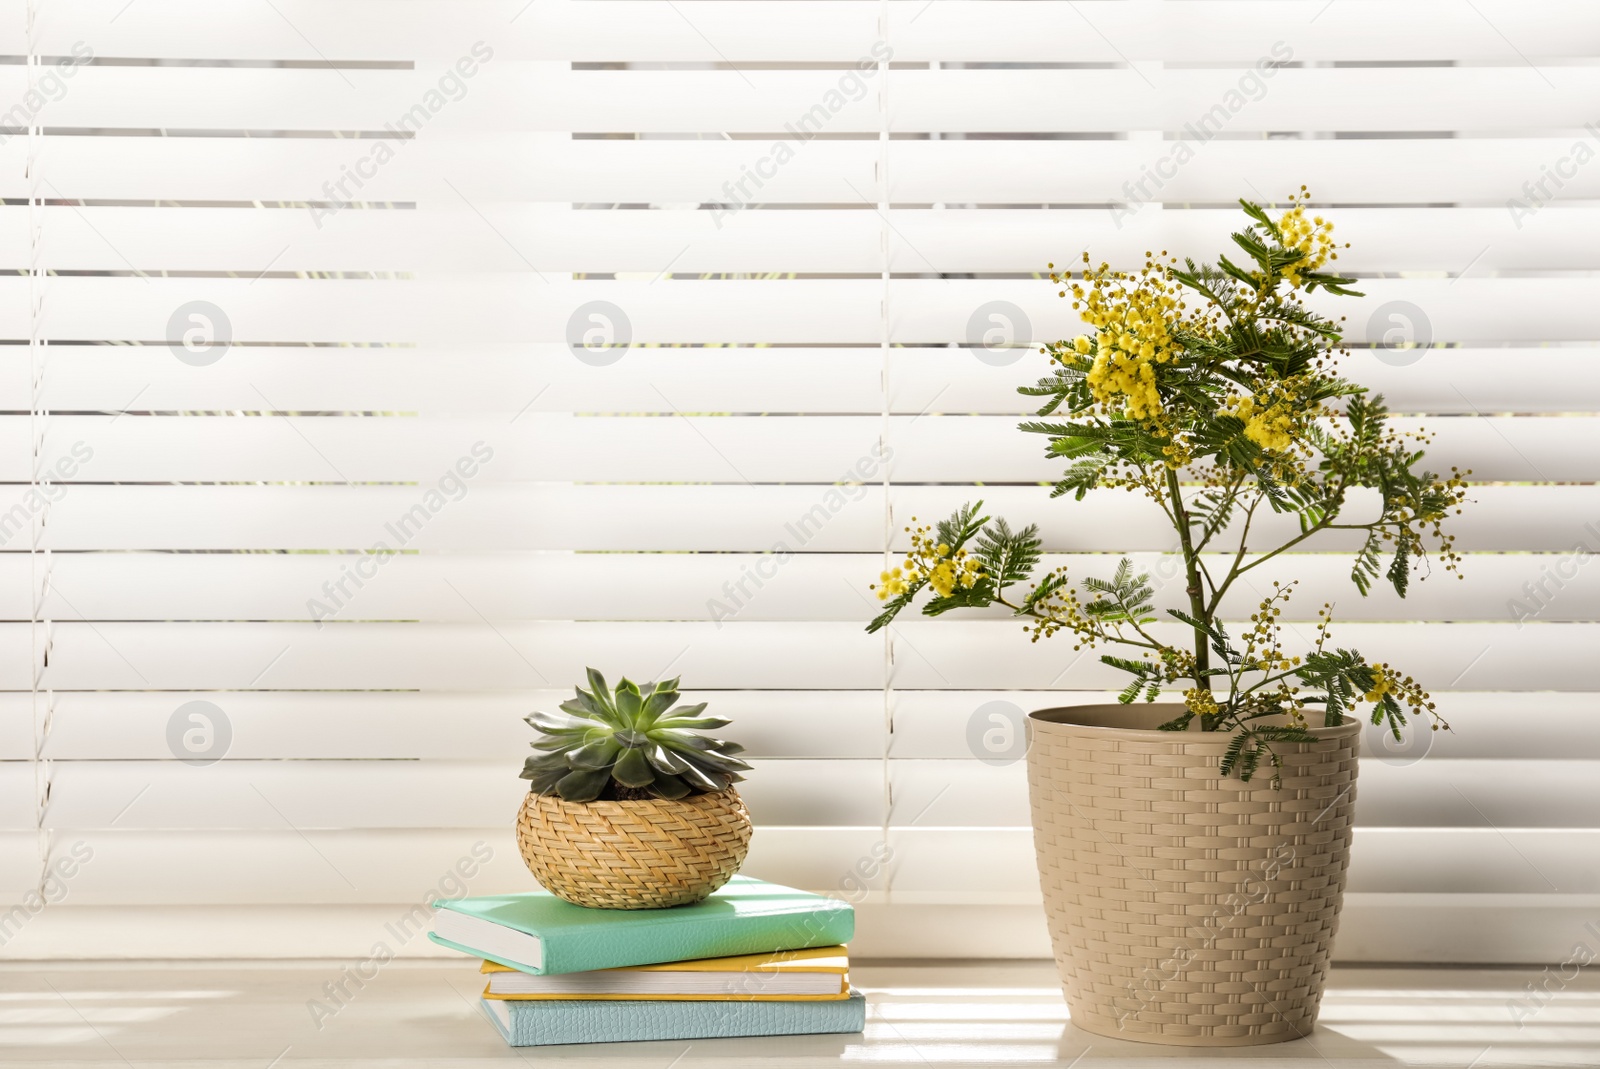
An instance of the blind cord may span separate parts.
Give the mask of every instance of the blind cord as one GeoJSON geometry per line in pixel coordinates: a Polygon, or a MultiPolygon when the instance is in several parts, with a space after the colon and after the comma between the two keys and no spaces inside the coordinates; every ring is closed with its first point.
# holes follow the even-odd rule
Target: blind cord
{"type": "MultiPolygon", "coordinates": [[[[30,707],[33,741],[32,761],[35,785],[35,829],[40,863],[37,891],[43,897],[51,856],[51,836],[45,824],[52,786],[52,764],[47,756],[53,709],[53,695],[41,686],[49,663],[53,633],[44,607],[49,585],[50,557],[42,542],[50,510],[50,495],[43,490],[44,438],[48,424],[44,383],[46,355],[42,316],[46,276],[42,261],[42,230],[44,207],[39,176],[39,157],[43,136],[38,112],[29,117],[26,133],[25,177],[28,185],[30,413],[30,497],[40,508],[30,516],[30,707]]],[[[39,75],[43,60],[38,40],[37,0],[28,0],[26,10],[27,56],[25,62],[30,99],[38,92],[39,75]]]]}
{"type": "MultiPolygon", "coordinates": [[[[879,157],[876,165],[877,179],[880,251],[883,283],[880,305],[880,371],[881,429],[880,433],[881,483],[884,500],[884,569],[891,567],[894,518],[891,488],[889,441],[891,430],[891,347],[890,300],[891,254],[889,220],[889,122],[888,99],[889,60],[894,51],[886,46],[878,61],[877,101],[879,124],[879,157]]],[[[888,847],[894,798],[890,761],[894,733],[893,678],[894,658],[893,627],[885,627],[883,631],[884,667],[883,707],[884,725],[884,743],[882,763],[883,801],[882,843],[888,847]]],[[[880,42],[889,45],[889,0],[878,0],[878,34],[880,42]]],[[[887,895],[892,888],[894,869],[892,861],[885,867],[884,888],[887,895]]]]}

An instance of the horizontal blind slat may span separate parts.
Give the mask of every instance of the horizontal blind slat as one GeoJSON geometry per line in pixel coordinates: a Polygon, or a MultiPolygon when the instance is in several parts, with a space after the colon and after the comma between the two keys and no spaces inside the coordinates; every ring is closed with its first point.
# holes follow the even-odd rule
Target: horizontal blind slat
{"type": "MultiPolygon", "coordinates": [[[[301,620],[336,619],[452,622],[538,620],[864,620],[862,594],[881,568],[881,554],[778,554],[452,553],[447,556],[408,554],[366,563],[359,554],[222,554],[76,553],[53,555],[50,574],[59,591],[46,592],[41,610],[52,619],[127,620],[301,620]],[[597,599],[595,591],[628,590],[627,599],[597,599]]],[[[1600,544],[1599,524],[1575,535],[1572,548],[1560,553],[1467,553],[1457,577],[1442,572],[1413,584],[1403,599],[1385,584],[1364,597],[1350,597],[1351,554],[1291,554],[1263,564],[1222,602],[1225,619],[1244,620],[1275,582],[1299,581],[1295,599],[1284,608],[1284,619],[1306,621],[1324,602],[1337,602],[1342,620],[1572,622],[1600,620],[1600,569],[1588,567],[1600,544]]],[[[1186,607],[1180,558],[1175,554],[1128,554],[1136,572],[1151,576],[1156,611],[1186,607]]],[[[0,554],[0,619],[28,619],[32,574],[26,554],[0,554]]],[[[1045,555],[1041,569],[1065,568],[1074,582],[1110,574],[1121,554],[1045,555]]],[[[1203,558],[1213,570],[1226,567],[1231,557],[1213,553],[1203,558]]],[[[966,614],[1003,619],[1009,611],[998,607],[966,614]]]]}
{"type": "MultiPolygon", "coordinates": [[[[524,718],[535,709],[553,709],[572,696],[570,688],[555,690],[388,692],[56,692],[52,695],[53,725],[45,756],[55,760],[165,760],[172,756],[166,725],[191,701],[210,702],[229,721],[229,759],[345,759],[497,762],[514,776],[534,737],[524,718]],[[440,734],[438,725],[447,720],[452,730],[440,734]]],[[[868,714],[882,711],[882,693],[826,691],[688,691],[684,702],[711,701],[740,722],[739,739],[755,758],[878,758],[883,754],[882,739],[857,730],[868,714]]],[[[26,761],[32,754],[32,738],[18,734],[0,741],[0,760],[26,761]]],[[[9,713],[3,724],[16,724],[27,711],[28,694],[0,693],[0,708],[9,713]]]]}
{"type": "MultiPolygon", "coordinates": [[[[855,347],[638,347],[608,368],[583,363],[566,345],[317,349],[256,346],[236,348],[197,375],[164,346],[53,345],[41,392],[50,409],[66,412],[260,411],[269,402],[290,412],[401,412],[440,416],[495,413],[506,423],[548,412],[743,413],[773,410],[774,393],[789,413],[881,414],[885,378],[891,413],[908,416],[954,412],[1032,417],[1037,401],[1017,394],[1018,385],[1032,380],[1031,356],[1001,367],[981,361],[963,344],[896,349],[885,374],[880,350],[855,347]]],[[[1539,348],[1435,348],[1407,351],[1357,350],[1334,361],[1339,373],[1384,396],[1395,413],[1600,413],[1600,360],[1591,346],[1539,348]]],[[[28,354],[0,352],[0,387],[24,395],[30,384],[28,354]]]]}
{"type": "MultiPolygon", "coordinates": [[[[274,761],[225,760],[198,769],[174,762],[118,762],[63,762],[55,767],[45,827],[66,834],[89,830],[282,829],[486,828],[516,809],[527,788],[512,762],[274,761]]],[[[757,825],[866,827],[915,821],[921,828],[1026,827],[1030,819],[1023,766],[992,767],[973,761],[893,760],[889,772],[896,802],[885,814],[881,764],[874,759],[793,761],[758,759],[740,790],[757,825]]],[[[1497,828],[1590,829],[1600,822],[1600,793],[1592,789],[1597,764],[1577,761],[1454,761],[1432,758],[1398,766],[1377,756],[1362,762],[1359,828],[1486,830],[1497,828]],[[1551,815],[1543,804],[1553,790],[1569,800],[1561,813],[1551,815]]],[[[32,770],[25,764],[0,762],[0,829],[22,831],[33,827],[32,770]]],[[[1520,883],[1471,889],[1535,893],[1549,888],[1520,883]]],[[[1424,890],[1438,887],[1394,886],[1382,890],[1424,890]]]]}
{"type": "MultiPolygon", "coordinates": [[[[1048,263],[1079,271],[1078,252],[1093,248],[1096,258],[1121,263],[1139,260],[1147,250],[1224,246],[1240,224],[1237,210],[1146,211],[1128,218],[1100,207],[1038,211],[891,209],[882,220],[841,184],[842,209],[738,211],[664,208],[650,212],[556,211],[538,204],[495,205],[493,230],[457,198],[413,211],[346,211],[326,220],[305,209],[61,207],[45,209],[42,264],[55,271],[212,271],[258,273],[266,263],[276,272],[526,272],[531,262],[548,272],[631,272],[659,276],[667,264],[673,277],[749,273],[875,273],[881,268],[880,228],[890,227],[889,269],[896,273],[1045,273],[1048,263]]],[[[1574,207],[1525,219],[1500,208],[1352,209],[1339,212],[1338,237],[1355,247],[1340,253],[1339,270],[1360,275],[1472,271],[1480,278],[1503,272],[1600,269],[1600,209],[1574,207]]],[[[0,208],[0,235],[26,248],[27,207],[0,208]]]]}
{"type": "MultiPolygon", "coordinates": [[[[491,0],[412,0],[406,19],[374,20],[364,0],[283,0],[264,12],[242,6],[221,20],[204,0],[158,0],[122,15],[117,0],[87,0],[74,6],[71,21],[46,8],[39,35],[46,53],[65,54],[89,25],[100,54],[176,58],[319,59],[318,51],[345,61],[445,55],[436,27],[489,40],[506,57],[602,61],[854,61],[877,39],[876,11],[860,3],[831,0],[679,0],[670,11],[650,2],[616,0],[597,10],[591,4],[546,0],[523,13],[491,0]]],[[[1085,16],[1066,1],[947,3],[929,10],[922,0],[889,0],[889,20],[898,61],[1101,62],[1166,59],[1176,54],[1207,61],[1252,60],[1282,38],[1292,41],[1296,58],[1327,60],[1505,60],[1509,44],[1495,27],[1510,27],[1516,50],[1534,60],[1589,55],[1600,42],[1600,24],[1581,0],[1553,0],[1532,8],[1503,0],[1479,0],[1470,7],[1441,0],[1389,4],[1378,0],[1345,0],[1331,11],[1321,10],[1326,0],[1299,0],[1263,5],[1235,0],[1095,5],[1088,33],[1085,16]],[[1387,33],[1372,33],[1374,22],[1385,24],[1387,33]]],[[[14,30],[3,47],[20,51],[23,38],[14,30]]]]}
{"type": "MultiPolygon", "coordinates": [[[[477,866],[468,888],[475,893],[528,886],[531,881],[506,828],[470,830],[264,831],[250,832],[84,832],[64,842],[82,842],[93,854],[71,881],[75,905],[128,904],[277,904],[363,902],[419,902],[438,891],[439,880],[461,857],[492,855],[477,866]]],[[[1367,861],[1351,877],[1351,894],[1432,894],[1440,897],[1561,893],[1562,884],[1580,893],[1587,885],[1585,854],[1593,852],[1595,831],[1357,829],[1354,853],[1367,861]],[[1551,873],[1557,892],[1537,871],[1551,873]]],[[[866,882],[869,890],[905,895],[924,902],[1039,902],[1031,833],[1026,829],[893,829],[887,841],[895,856],[887,871],[866,882]]],[[[794,886],[833,890],[882,836],[879,828],[764,828],[753,838],[748,873],[794,886]]],[[[20,837],[0,832],[0,855],[20,837]]]]}
{"type": "MultiPolygon", "coordinates": [[[[1537,831],[1480,829],[1356,829],[1348,887],[1351,894],[1431,893],[1445,898],[1473,894],[1539,894],[1593,892],[1593,874],[1587,859],[1600,844],[1600,833],[1590,830],[1537,831]]],[[[1022,889],[1027,901],[1040,901],[1030,885],[1036,872],[1036,860],[1029,828],[961,831],[908,828],[890,842],[898,849],[894,886],[897,892],[927,889],[958,900],[964,891],[970,901],[982,901],[1022,889]]],[[[1131,865],[1128,877],[1160,867],[1160,859],[1153,859],[1148,866],[1131,865]]]]}
{"type": "MultiPolygon", "coordinates": [[[[1361,802],[1356,819],[1358,829],[1387,832],[1398,829],[1437,830],[1444,841],[1460,841],[1455,832],[1521,828],[1589,830],[1600,824],[1600,791],[1592,786],[1598,769],[1592,761],[1498,760],[1454,761],[1426,750],[1386,757],[1371,731],[1364,735],[1358,782],[1361,802]],[[1551,790],[1569,800],[1563,812],[1553,815],[1546,805],[1551,790]]],[[[973,827],[1027,828],[1031,821],[1023,764],[995,767],[971,761],[891,760],[890,771],[896,802],[889,816],[890,825],[905,825],[920,813],[916,828],[955,828],[960,834],[973,827]]],[[[1549,885],[1522,882],[1496,887],[1463,885],[1455,890],[1550,891],[1549,885]]],[[[1389,886],[1370,890],[1446,890],[1437,885],[1428,888],[1389,886]]],[[[1523,870],[1511,876],[1520,882],[1537,875],[1523,870]]],[[[1444,695],[1443,706],[1447,711],[1451,697],[1444,695]]]]}
{"type": "MultiPolygon", "coordinates": [[[[165,730],[181,706],[191,701],[210,701],[229,720],[229,760],[346,759],[498,762],[511,769],[528,747],[531,731],[522,719],[532,710],[554,708],[570,694],[567,690],[403,692],[55,692],[51,699],[54,725],[44,755],[55,760],[167,760],[173,755],[165,730]],[[449,717],[452,731],[440,734],[437,724],[449,717]]],[[[1428,757],[1454,761],[1600,760],[1600,719],[1592,716],[1593,696],[1583,693],[1438,691],[1435,696],[1454,730],[1428,735],[1428,757]],[[1557,735],[1564,741],[1560,751],[1549,750],[1544,740],[1557,735]]],[[[737,720],[740,739],[753,757],[863,759],[883,756],[884,740],[858,729],[885,710],[883,691],[689,690],[685,702],[707,701],[737,720]]],[[[891,758],[965,762],[975,751],[969,735],[973,722],[991,726],[984,708],[1000,701],[1020,710],[1114,700],[1112,691],[928,690],[896,689],[888,698],[896,729],[887,745],[891,758]]],[[[27,761],[33,753],[32,734],[23,731],[30,695],[1,692],[0,761],[27,761]]],[[[1370,755],[1389,756],[1386,748],[1368,745],[1370,755]]]]}
{"type": "MultiPolygon", "coordinates": [[[[46,826],[65,835],[93,829],[154,830],[221,829],[298,830],[477,827],[513,820],[527,788],[513,759],[492,764],[423,763],[367,760],[266,762],[226,760],[198,769],[175,762],[118,762],[64,762],[54,768],[46,826]]],[[[882,822],[882,768],[876,760],[759,761],[740,789],[757,824],[803,826],[870,826],[882,822]]],[[[0,765],[0,799],[11,796],[6,780],[32,782],[31,768],[0,765]]],[[[33,827],[32,799],[7,825],[14,831],[33,827]]]]}
{"type": "MultiPolygon", "coordinates": [[[[178,955],[221,962],[272,956],[363,961],[372,953],[372,934],[410,914],[414,893],[396,892],[405,904],[285,905],[90,906],[44,911],[9,945],[18,960],[102,959],[114,947],[121,960],[147,960],[178,955]]],[[[1571,953],[1571,933],[1590,923],[1600,895],[1395,894],[1346,894],[1337,953],[1341,962],[1503,964],[1528,958],[1559,963],[1571,953]]],[[[1047,959],[1051,951],[1036,902],[980,900],[957,903],[919,902],[902,894],[869,893],[856,899],[858,933],[850,946],[859,957],[910,957],[930,953],[926,932],[941,932],[936,951],[946,957],[1047,959]]],[[[446,959],[457,953],[430,943],[415,931],[392,947],[413,956],[446,959]]],[[[838,892],[841,886],[836,878],[815,889],[838,892]]]]}
{"type": "MultiPolygon", "coordinates": [[[[762,164],[761,182],[730,194],[729,187],[776,152],[772,138],[573,140],[564,134],[430,131],[355,184],[343,176],[375,153],[368,142],[324,137],[274,137],[116,136],[114,131],[46,138],[39,151],[60,197],[205,201],[316,202],[324,209],[345,198],[368,204],[543,202],[573,203],[724,204],[736,203],[861,205],[850,189],[871,190],[880,149],[876,141],[812,139],[779,168],[762,164]],[[343,195],[327,186],[345,179],[343,195]]],[[[1001,137],[891,140],[887,146],[890,200],[896,204],[976,204],[1124,206],[1123,221],[1157,211],[1162,203],[1231,206],[1239,194],[1238,174],[1249,173],[1264,197],[1281,196],[1314,177],[1316,195],[1336,203],[1427,206],[1457,203],[1505,211],[1514,196],[1526,209],[1546,200],[1580,203],[1600,196],[1600,173],[1577,164],[1596,148],[1589,135],[1531,132],[1523,136],[1212,139],[1198,152],[1175,141],[1001,137]],[[1545,169],[1560,167],[1559,185],[1545,177],[1545,169]]],[[[26,197],[23,138],[0,143],[0,196],[26,197]]],[[[1523,220],[1526,227],[1540,226],[1540,210],[1523,220]]]]}
{"type": "MultiPolygon", "coordinates": [[[[482,484],[504,482],[869,483],[884,477],[901,483],[1048,483],[1060,477],[1063,465],[1018,431],[1014,417],[949,416],[880,418],[818,415],[792,419],[753,416],[567,417],[550,414],[523,422],[414,418],[266,417],[54,417],[39,453],[43,467],[57,471],[63,494],[71,482],[408,482],[427,471],[457,501],[482,484]]],[[[1583,482],[1593,473],[1592,459],[1576,446],[1600,434],[1600,416],[1394,419],[1390,423],[1400,433],[1427,433],[1427,453],[1493,482],[1583,482]]],[[[28,418],[0,416],[0,479],[22,483],[29,478],[28,418]]],[[[857,484],[835,492],[857,500],[866,490],[857,484]]],[[[1048,373],[1047,362],[1030,355],[1040,374],[1048,373]]]]}
{"type": "MultiPolygon", "coordinates": [[[[341,130],[376,134],[406,126],[431,131],[499,130],[652,133],[869,134],[880,128],[876,96],[860,71],[772,69],[594,70],[510,59],[472,60],[473,37],[452,33],[455,53],[476,65],[470,78],[459,77],[449,60],[419,61],[411,70],[81,66],[74,70],[70,90],[45,102],[38,115],[48,127],[205,130],[341,130]]],[[[1505,66],[1276,69],[1267,79],[1246,60],[1236,68],[1094,69],[915,69],[891,71],[888,121],[890,132],[1079,133],[1143,130],[1182,132],[1202,144],[1220,132],[1321,131],[1386,132],[1452,131],[1501,132],[1523,128],[1536,108],[1543,128],[1577,131],[1594,118],[1585,103],[1600,90],[1600,69],[1565,65],[1534,69],[1512,57],[1505,66]]],[[[0,69],[0,93],[19,98],[26,78],[12,68],[0,69]]]]}
{"type": "MultiPolygon", "coordinates": [[[[632,344],[668,343],[867,344],[878,338],[881,279],[645,279],[552,281],[527,273],[408,280],[52,277],[39,324],[50,337],[68,341],[181,342],[173,314],[195,301],[210,302],[227,318],[233,343],[402,343],[562,342],[574,316],[597,300],[611,303],[627,317],[632,344]],[[517,317],[498,314],[514,306],[517,317]]],[[[1464,279],[1363,279],[1361,298],[1330,298],[1319,292],[1307,300],[1312,309],[1346,317],[1349,343],[1381,342],[1396,329],[1397,311],[1425,323],[1435,345],[1594,341],[1598,332],[1586,309],[1600,298],[1600,281],[1590,277],[1464,279]],[[1509,325],[1500,309],[1515,305],[1521,314],[1509,325]]],[[[888,298],[893,308],[891,343],[945,345],[967,337],[972,316],[994,301],[1010,302],[1028,319],[1031,337],[1067,338],[1082,330],[1074,312],[1048,285],[1018,286],[1015,280],[898,278],[887,283],[888,298]]],[[[23,339],[33,325],[26,314],[26,278],[0,276],[0,338],[23,339]]]]}
{"type": "MultiPolygon", "coordinates": [[[[646,679],[670,667],[716,688],[869,688],[881,682],[882,638],[868,635],[857,622],[630,622],[461,624],[345,623],[323,627],[288,623],[86,623],[55,621],[52,634],[52,658],[41,682],[48,689],[506,689],[557,686],[561,680],[580,678],[598,648],[646,679]],[[777,644],[789,652],[783,663],[772,663],[765,654],[777,644]]],[[[1545,690],[1592,691],[1597,683],[1584,652],[1600,633],[1600,623],[1544,623],[1523,628],[1511,623],[1404,624],[1348,623],[1338,626],[1339,641],[1355,648],[1383,648],[1387,657],[1429,688],[1515,689],[1533,675],[1545,690]]],[[[904,649],[894,671],[894,685],[921,689],[1074,688],[1104,690],[1126,683],[1119,671],[1060,645],[1019,643],[1020,624],[1001,621],[913,621],[896,625],[894,636],[904,649]]],[[[0,688],[23,689],[30,685],[27,624],[0,624],[0,688]]],[[[1151,634],[1181,638],[1179,625],[1157,624],[1151,634]]]]}
{"type": "MultiPolygon", "coordinates": [[[[397,829],[374,831],[270,831],[102,832],[63,837],[57,848],[64,852],[79,841],[93,854],[72,879],[73,907],[107,904],[226,904],[273,905],[388,902],[423,903],[449,894],[439,884],[463,858],[479,862],[466,886],[476,894],[530,889],[536,885],[519,856],[509,821],[494,827],[470,830],[397,829]]],[[[879,829],[799,829],[768,827],[754,838],[745,872],[786,885],[830,889],[881,836],[879,829]]],[[[36,885],[35,834],[0,833],[0,858],[29,857],[26,865],[0,867],[0,879],[17,886],[0,888],[17,894],[36,885]]],[[[426,931],[426,920],[413,916],[408,922],[416,931],[426,931]]]]}
{"type": "MultiPolygon", "coordinates": [[[[883,487],[861,486],[859,496],[845,497],[829,486],[716,486],[485,485],[421,517],[424,489],[395,486],[58,486],[41,546],[53,550],[369,550],[380,540],[411,550],[590,550],[709,551],[790,552],[882,552],[883,487]],[[653,516],[648,527],[628,522],[641,513],[653,516]],[[713,528],[697,521],[706,513],[720,516],[713,528]],[[573,529],[584,531],[582,546],[574,546],[573,529]]],[[[1019,524],[1042,523],[1047,549],[1066,551],[1170,551],[1172,532],[1151,521],[1148,502],[1103,494],[1078,506],[1079,523],[1050,524],[1058,505],[1036,486],[935,487],[899,486],[889,494],[897,515],[935,520],[981,496],[989,511],[1019,524]]],[[[1474,521],[1459,530],[1458,549],[1569,552],[1600,512],[1600,490],[1592,485],[1482,486],[1473,488],[1474,521]]],[[[1325,530],[1303,544],[1306,550],[1354,552],[1361,545],[1358,533],[1325,530]]],[[[21,487],[0,512],[0,539],[10,546],[21,527],[13,512],[34,499],[21,487]]],[[[1287,516],[1270,515],[1254,527],[1262,539],[1289,538],[1299,529],[1287,516]]],[[[1373,499],[1351,494],[1352,510],[1373,499]]]]}

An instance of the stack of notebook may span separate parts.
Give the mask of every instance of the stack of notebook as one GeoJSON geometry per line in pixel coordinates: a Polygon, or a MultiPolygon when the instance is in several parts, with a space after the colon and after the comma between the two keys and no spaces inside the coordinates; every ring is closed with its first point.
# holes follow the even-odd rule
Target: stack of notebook
{"type": "Polygon", "coordinates": [[[431,940],[483,959],[483,1008],[511,1046],[626,1041],[860,1032],[865,1020],[865,999],[849,988],[845,942],[853,935],[853,910],[847,903],[739,876],[701,903],[661,910],[596,910],[570,904],[543,891],[439,901],[431,940]]]}

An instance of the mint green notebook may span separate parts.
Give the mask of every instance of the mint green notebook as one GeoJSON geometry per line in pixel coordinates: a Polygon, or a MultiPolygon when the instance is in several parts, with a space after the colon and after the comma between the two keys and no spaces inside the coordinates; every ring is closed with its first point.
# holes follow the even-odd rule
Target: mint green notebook
{"type": "Polygon", "coordinates": [[[863,1032],[866,1013],[865,997],[852,990],[848,999],[827,1001],[605,1001],[577,1000],[517,1001],[482,999],[481,1006],[511,1047],[582,1043],[846,1033],[863,1032]]]}
{"type": "Polygon", "coordinates": [[[454,949],[529,973],[552,974],[835,945],[847,942],[854,934],[854,909],[844,901],[736,875],[728,884],[699,903],[665,909],[641,910],[601,910],[576,906],[543,891],[438,901],[429,939],[454,949]]]}

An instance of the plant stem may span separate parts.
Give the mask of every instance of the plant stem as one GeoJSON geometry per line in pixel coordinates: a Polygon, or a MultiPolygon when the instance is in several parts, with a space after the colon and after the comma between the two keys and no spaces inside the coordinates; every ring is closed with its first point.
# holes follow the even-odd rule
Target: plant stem
{"type": "MultiPolygon", "coordinates": [[[[1167,488],[1173,504],[1173,516],[1180,538],[1184,562],[1191,616],[1204,623],[1210,624],[1195,552],[1192,543],[1189,519],[1183,502],[1176,472],[1169,467],[1166,473],[1167,488]]],[[[1194,633],[1195,659],[1195,681],[1201,690],[1209,690],[1209,649],[1206,635],[1196,629],[1194,633]]]]}
{"type": "MultiPolygon", "coordinates": [[[[1158,651],[1167,648],[1151,636],[1130,616],[1127,621],[1139,635],[1143,636],[1144,641],[1123,636],[1120,632],[1114,634],[1106,633],[1103,629],[1097,633],[1099,640],[1158,651]]],[[[1071,628],[1071,622],[1063,620],[1049,612],[1042,612],[1036,607],[1024,607],[1007,600],[1002,596],[995,596],[993,603],[1011,609],[1016,616],[1022,616],[1071,628]]],[[[1120,626],[1120,622],[1112,626],[1120,626]]]]}
{"type": "Polygon", "coordinates": [[[1219,586],[1213,584],[1213,594],[1207,610],[1214,613],[1219,610],[1222,597],[1241,572],[1241,563],[1247,551],[1249,534],[1255,511],[1265,495],[1259,492],[1245,510],[1245,521],[1241,533],[1238,547],[1223,583],[1219,586]]]}

